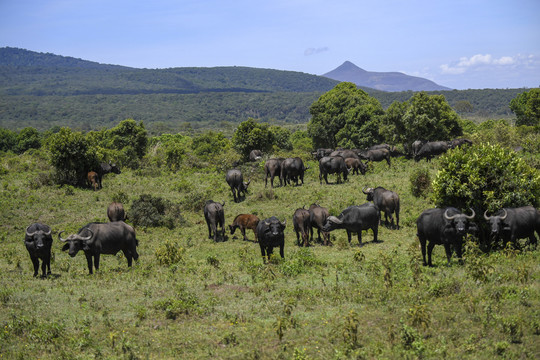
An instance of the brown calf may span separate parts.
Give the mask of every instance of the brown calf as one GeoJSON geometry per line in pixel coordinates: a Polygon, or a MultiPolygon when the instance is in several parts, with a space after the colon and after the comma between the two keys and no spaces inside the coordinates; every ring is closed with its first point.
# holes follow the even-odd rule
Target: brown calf
{"type": "Polygon", "coordinates": [[[97,173],[93,171],[89,171],[87,175],[87,182],[88,186],[94,189],[95,192],[99,187],[99,177],[97,173]]]}
{"type": "Polygon", "coordinates": [[[236,228],[240,228],[240,230],[243,236],[243,240],[246,241],[248,240],[245,233],[246,229],[252,229],[255,235],[255,240],[257,243],[258,239],[256,229],[258,224],[260,220],[257,216],[249,214],[240,214],[236,216],[233,222],[229,227],[232,235],[235,233],[236,228]]]}
{"type": "Polygon", "coordinates": [[[366,166],[363,162],[356,158],[347,158],[346,160],[345,158],[345,163],[348,169],[351,169],[353,175],[354,174],[359,175],[359,170],[364,176],[366,171],[366,166]]]}
{"type": "Polygon", "coordinates": [[[125,211],[122,204],[121,203],[113,202],[108,207],[107,211],[107,215],[109,219],[111,222],[120,221],[125,221],[126,217],[125,215],[125,211]]]}

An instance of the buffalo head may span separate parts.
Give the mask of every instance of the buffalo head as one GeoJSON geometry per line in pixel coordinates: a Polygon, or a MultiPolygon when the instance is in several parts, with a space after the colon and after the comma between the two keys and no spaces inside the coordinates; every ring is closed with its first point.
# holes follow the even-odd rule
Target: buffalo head
{"type": "Polygon", "coordinates": [[[362,190],[363,193],[367,195],[367,201],[373,201],[374,195],[374,189],[372,188],[368,188],[364,187],[362,190]]]}
{"type": "Polygon", "coordinates": [[[474,219],[475,213],[473,209],[469,209],[472,211],[472,215],[461,214],[457,214],[450,216],[448,213],[448,208],[444,213],[444,217],[448,224],[447,226],[454,228],[458,235],[463,235],[466,233],[469,226],[469,220],[474,219]]]}
{"type": "Polygon", "coordinates": [[[508,214],[506,210],[507,209],[502,209],[504,213],[504,215],[500,216],[487,216],[487,210],[485,211],[484,216],[485,220],[487,220],[490,225],[491,230],[491,234],[493,237],[497,237],[502,231],[504,227],[504,220],[507,218],[508,214]]]}
{"type": "Polygon", "coordinates": [[[50,237],[52,230],[48,227],[48,231],[42,230],[29,231],[31,225],[26,228],[26,236],[25,241],[27,244],[27,246],[32,245],[35,250],[39,252],[40,251],[46,249],[47,245],[52,239],[50,237]]]}
{"type": "Polygon", "coordinates": [[[273,237],[275,237],[283,233],[284,230],[286,226],[286,220],[282,221],[284,222],[276,221],[264,221],[264,226],[265,224],[268,228],[267,232],[273,237]]]}
{"type": "Polygon", "coordinates": [[[92,238],[94,234],[90,228],[85,228],[77,234],[73,234],[66,238],[62,238],[61,235],[64,231],[62,231],[58,234],[59,240],[67,243],[62,247],[62,251],[69,250],[69,254],[71,257],[75,257],[79,250],[88,250],[88,243],[92,238]],[[91,234],[88,236],[84,237],[79,234],[86,230],[91,234]]]}

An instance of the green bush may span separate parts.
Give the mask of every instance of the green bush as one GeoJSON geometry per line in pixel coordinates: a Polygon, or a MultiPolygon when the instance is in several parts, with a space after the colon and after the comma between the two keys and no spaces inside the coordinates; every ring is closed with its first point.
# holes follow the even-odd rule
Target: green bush
{"type": "Polygon", "coordinates": [[[155,251],[155,255],[158,261],[161,265],[165,265],[169,266],[170,265],[177,264],[184,261],[185,248],[180,247],[176,244],[169,240],[168,240],[155,251]]]}
{"type": "Polygon", "coordinates": [[[426,197],[431,190],[431,181],[428,169],[417,169],[412,172],[410,177],[411,187],[411,193],[416,197],[426,197]]]}
{"type": "Polygon", "coordinates": [[[148,194],[142,194],[140,198],[133,201],[131,207],[129,216],[135,226],[150,227],[157,227],[164,226],[170,229],[174,228],[177,221],[182,220],[178,206],[160,197],[154,197],[148,194]]]}

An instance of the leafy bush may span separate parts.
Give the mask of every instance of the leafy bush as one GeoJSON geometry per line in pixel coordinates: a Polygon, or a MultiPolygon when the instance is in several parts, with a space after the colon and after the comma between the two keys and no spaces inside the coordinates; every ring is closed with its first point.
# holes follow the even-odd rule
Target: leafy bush
{"type": "Polygon", "coordinates": [[[177,246],[177,244],[169,240],[168,240],[155,251],[155,255],[158,261],[161,265],[171,265],[181,263],[184,259],[185,249],[181,247],[177,246]]]}
{"type": "Polygon", "coordinates": [[[419,196],[427,197],[427,195],[431,189],[431,181],[428,169],[417,169],[412,172],[410,177],[411,187],[411,193],[416,197],[421,197],[419,196]]]}
{"type": "Polygon", "coordinates": [[[232,146],[240,153],[244,160],[249,159],[249,154],[252,150],[257,149],[265,153],[271,150],[274,142],[273,134],[269,129],[268,124],[264,124],[258,123],[254,118],[249,118],[249,119],[241,123],[238,127],[232,138],[232,146]]]}
{"type": "Polygon", "coordinates": [[[135,226],[150,227],[157,227],[164,226],[171,229],[174,228],[175,224],[181,217],[178,206],[160,197],[154,197],[148,194],[144,194],[132,202],[130,213],[130,218],[135,226]]]}

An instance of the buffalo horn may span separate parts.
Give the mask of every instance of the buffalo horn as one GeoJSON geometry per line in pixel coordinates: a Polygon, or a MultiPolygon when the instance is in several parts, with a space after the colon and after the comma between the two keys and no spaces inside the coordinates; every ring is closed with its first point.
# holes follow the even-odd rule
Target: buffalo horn
{"type": "Polygon", "coordinates": [[[444,213],[444,218],[447,220],[452,220],[458,217],[461,214],[457,214],[452,216],[448,216],[448,209],[446,209],[444,213]]]}
{"type": "Polygon", "coordinates": [[[502,210],[504,211],[504,216],[500,217],[501,220],[505,220],[507,216],[507,212],[506,209],[503,208],[502,210]]]}
{"type": "MultiPolygon", "coordinates": [[[[364,190],[368,187],[364,187],[362,190],[363,193],[367,195],[369,193],[364,190]]],[[[368,189],[369,191],[369,188],[368,189]]]]}
{"type": "Polygon", "coordinates": [[[487,216],[487,211],[488,213],[487,209],[484,213],[484,216],[485,220],[489,221],[491,217],[487,216]]]}
{"type": "Polygon", "coordinates": [[[342,224],[342,221],[336,217],[334,216],[329,216],[327,220],[333,223],[338,224],[342,224]]]}
{"type": "Polygon", "coordinates": [[[474,218],[475,216],[475,211],[471,208],[469,209],[472,211],[472,215],[469,216],[465,215],[466,218],[469,219],[469,220],[474,218]]]}
{"type": "Polygon", "coordinates": [[[65,242],[69,239],[63,239],[61,236],[61,235],[64,231],[63,229],[58,235],[60,241],[65,242]]]}
{"type": "Polygon", "coordinates": [[[91,233],[90,236],[84,237],[83,237],[79,235],[78,236],[79,239],[83,241],[88,241],[92,238],[94,234],[92,230],[89,228],[84,228],[87,230],[91,233]]]}
{"type": "Polygon", "coordinates": [[[30,237],[31,237],[38,231],[35,231],[31,233],[28,232],[28,228],[29,229],[31,225],[27,227],[26,230],[26,235],[30,237]]]}
{"type": "Polygon", "coordinates": [[[281,223],[284,228],[286,225],[286,220],[285,218],[283,222],[281,222],[281,223]]]}

